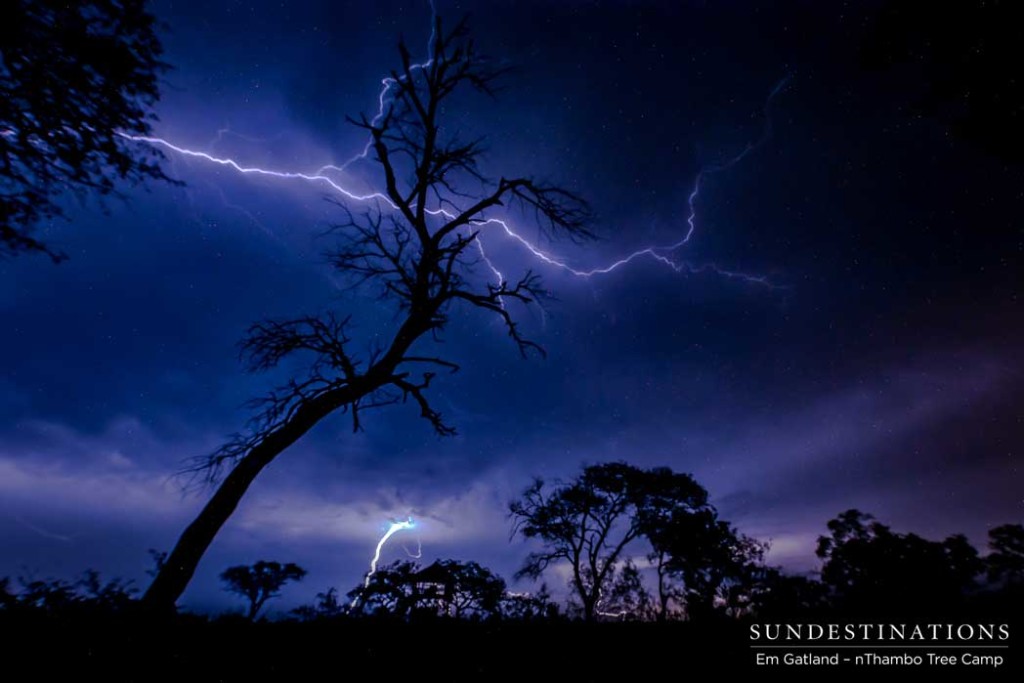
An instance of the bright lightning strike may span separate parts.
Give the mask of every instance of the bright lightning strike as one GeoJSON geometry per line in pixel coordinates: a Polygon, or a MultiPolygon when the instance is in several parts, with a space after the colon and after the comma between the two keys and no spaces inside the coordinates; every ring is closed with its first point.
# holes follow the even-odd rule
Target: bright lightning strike
{"type": "MultiPolygon", "coordinates": [[[[364,582],[364,589],[369,587],[372,577],[376,574],[382,551],[387,542],[392,536],[401,531],[415,529],[415,523],[411,516],[402,521],[392,522],[387,530],[380,539],[376,545],[374,554],[370,562],[370,568],[365,577],[364,582]]],[[[404,547],[406,554],[415,559],[422,557],[422,546],[421,541],[417,538],[417,552],[414,554],[404,547]]],[[[351,608],[355,609],[360,599],[361,595],[356,595],[351,604],[351,608]]]]}
{"type": "MultiPolygon", "coordinates": [[[[669,267],[677,273],[693,274],[711,272],[724,277],[772,287],[767,277],[724,269],[713,263],[698,265],[674,258],[674,253],[688,244],[696,231],[696,205],[704,181],[708,176],[731,169],[768,140],[771,132],[770,104],[789,82],[788,75],[772,89],[764,105],[765,125],[761,136],[736,155],[722,163],[701,169],[696,175],[687,200],[686,228],[682,237],[674,243],[643,247],[606,265],[589,269],[575,268],[565,259],[546,252],[515,231],[508,221],[497,218],[482,218],[471,222],[479,227],[495,226],[539,261],[567,272],[576,277],[587,278],[609,274],[641,258],[648,258],[669,267]]],[[[369,141],[361,152],[340,165],[328,164],[311,173],[275,170],[245,165],[233,159],[179,146],[163,138],[122,134],[126,139],[158,146],[184,156],[227,167],[245,175],[255,175],[324,185],[348,200],[358,202],[381,202],[393,210],[398,208],[387,195],[380,192],[360,193],[350,190],[325,173],[332,171],[344,171],[353,163],[367,158],[371,145],[369,141]]],[[[384,117],[390,102],[389,96],[397,81],[392,76],[381,80],[377,111],[371,122],[376,124],[384,117]]],[[[500,285],[506,278],[486,253],[480,233],[475,240],[480,257],[500,285]]],[[[429,214],[451,220],[457,214],[443,208],[425,210],[429,214]]],[[[425,62],[412,65],[412,70],[428,68],[432,61],[428,58],[425,62]]],[[[427,50],[436,39],[432,29],[427,50]]]]}
{"type": "Polygon", "coordinates": [[[122,133],[122,137],[135,141],[163,147],[183,156],[200,159],[215,164],[228,167],[242,174],[265,176],[283,179],[300,180],[316,183],[324,184],[350,200],[360,202],[366,202],[376,200],[383,201],[393,209],[397,208],[387,195],[377,192],[366,194],[358,194],[347,189],[320,172],[328,167],[313,173],[308,173],[285,171],[278,171],[255,167],[245,166],[230,158],[220,158],[205,152],[193,150],[178,146],[162,138],[146,136],[127,135],[122,133]]]}
{"type": "MultiPolygon", "coordinates": [[[[382,88],[378,96],[378,107],[377,112],[370,122],[374,126],[380,123],[386,115],[389,102],[388,96],[392,88],[400,82],[393,77],[386,77],[381,80],[382,88]]],[[[413,71],[426,69],[430,67],[433,61],[431,56],[436,38],[437,24],[437,15],[434,0],[429,0],[431,12],[431,31],[427,46],[428,57],[426,61],[410,65],[409,70],[410,75],[413,71]]],[[[361,152],[339,166],[331,164],[325,166],[318,170],[318,173],[327,170],[345,171],[350,165],[367,158],[373,142],[370,136],[361,152]]],[[[490,263],[484,255],[484,260],[490,263]]]]}
{"type": "MultiPolygon", "coordinates": [[[[696,203],[704,180],[707,176],[733,167],[763,142],[762,140],[747,146],[740,154],[723,164],[701,170],[697,175],[688,198],[687,230],[681,239],[672,244],[643,247],[604,266],[588,269],[580,269],[572,266],[564,259],[544,251],[515,231],[508,221],[497,218],[480,219],[472,223],[478,227],[497,226],[510,238],[517,242],[539,261],[566,271],[575,276],[585,278],[608,274],[642,257],[650,258],[671,268],[676,272],[693,274],[710,271],[722,276],[739,279],[758,284],[771,285],[766,277],[725,270],[713,264],[694,266],[684,261],[675,260],[671,255],[689,242],[696,230],[696,203]]],[[[393,210],[396,206],[388,196],[380,192],[362,194],[349,190],[323,172],[330,170],[341,170],[364,156],[364,152],[340,166],[326,165],[312,173],[281,171],[245,165],[233,159],[218,157],[206,152],[184,148],[159,137],[124,135],[128,139],[163,147],[183,156],[200,159],[215,164],[228,167],[242,174],[263,176],[289,180],[298,180],[325,185],[349,200],[359,202],[381,201],[393,210]]],[[[504,276],[487,255],[479,235],[476,242],[480,256],[499,283],[504,281],[504,276]]],[[[452,219],[456,214],[446,209],[426,209],[427,214],[452,219]]]]}
{"type": "MultiPolygon", "coordinates": [[[[382,550],[387,541],[397,532],[414,528],[415,524],[410,516],[405,521],[393,522],[381,538],[376,546],[375,551],[370,563],[370,569],[365,577],[364,588],[368,588],[372,577],[376,573],[382,550]]],[[[351,605],[355,606],[358,600],[358,595],[351,605]]]]}
{"type": "Polygon", "coordinates": [[[368,587],[372,577],[376,572],[382,549],[388,540],[397,532],[414,528],[415,525],[411,517],[403,521],[397,522],[393,522],[377,544],[374,555],[370,563],[370,569],[365,578],[364,587],[368,587]]]}

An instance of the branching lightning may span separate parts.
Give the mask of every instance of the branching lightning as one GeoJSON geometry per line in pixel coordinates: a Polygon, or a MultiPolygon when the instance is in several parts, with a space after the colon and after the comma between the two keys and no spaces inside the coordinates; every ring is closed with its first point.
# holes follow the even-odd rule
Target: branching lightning
{"type": "MultiPolygon", "coordinates": [[[[713,263],[696,265],[676,258],[675,253],[690,242],[697,230],[697,203],[705,180],[710,176],[727,170],[737,165],[769,139],[771,132],[770,104],[789,82],[788,75],[772,89],[764,105],[764,127],[760,137],[747,145],[739,153],[723,162],[702,168],[696,175],[687,199],[687,212],[683,237],[670,244],[644,246],[603,266],[585,269],[574,266],[566,259],[547,252],[518,233],[507,220],[493,217],[481,218],[470,223],[477,228],[493,227],[518,244],[536,260],[580,278],[590,278],[601,275],[607,275],[636,261],[646,258],[668,267],[677,273],[694,274],[709,272],[725,277],[770,287],[774,286],[765,276],[724,269],[713,263]]],[[[356,162],[367,159],[373,141],[368,141],[360,152],[340,165],[327,164],[312,172],[284,171],[246,165],[234,159],[180,146],[160,137],[122,134],[123,138],[160,147],[183,156],[226,167],[244,175],[253,175],[322,185],[349,201],[381,203],[392,210],[398,209],[393,201],[381,191],[360,193],[346,187],[328,173],[345,171],[356,162]]],[[[370,122],[375,125],[383,119],[391,102],[392,90],[402,75],[382,78],[377,110],[370,122]]],[[[505,282],[504,275],[487,255],[481,230],[477,235],[475,241],[480,258],[499,284],[505,282]]],[[[445,208],[426,209],[427,214],[452,219],[457,214],[445,208]]],[[[431,59],[410,66],[413,71],[430,67],[431,59]]],[[[428,43],[428,53],[435,39],[433,30],[428,43]]]]}
{"type": "Polygon", "coordinates": [[[402,548],[405,552],[407,556],[413,559],[422,559],[422,543],[421,539],[417,538],[417,548],[416,552],[410,551],[403,543],[402,548]]]}

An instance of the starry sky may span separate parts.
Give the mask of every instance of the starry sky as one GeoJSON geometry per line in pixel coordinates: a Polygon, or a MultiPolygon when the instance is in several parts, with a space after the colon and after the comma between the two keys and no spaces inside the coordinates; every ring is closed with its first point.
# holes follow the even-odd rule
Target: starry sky
{"type": "MultiPolygon", "coordinates": [[[[432,399],[459,432],[443,440],[407,405],[368,414],[361,434],[342,415],[325,421],[264,471],[205,558],[181,604],[200,610],[231,605],[216,577],[225,566],[263,559],[296,562],[311,571],[279,604],[287,608],[332,585],[345,592],[360,581],[375,543],[391,519],[415,516],[418,530],[394,537],[385,562],[421,541],[425,558],[473,559],[509,577],[530,547],[510,538],[506,503],[534,477],[569,478],[584,464],[615,460],[692,472],[739,530],[772,542],[771,561],[798,572],[815,568],[814,541],[834,514],[855,506],[902,530],[934,537],[962,531],[982,546],[987,528],[1022,519],[1020,291],[1022,168],[954,134],[944,120],[918,112],[922,75],[912,67],[866,68],[861,53],[874,3],[436,1],[445,20],[469,13],[480,50],[515,67],[496,99],[467,96],[445,113],[450,129],[489,137],[485,173],[550,178],[591,200],[598,240],[583,244],[545,241],[524,225],[524,234],[580,270],[604,266],[642,247],[675,243],[686,232],[690,194],[699,171],[723,165],[754,144],[740,162],[705,176],[694,204],[696,231],[675,257],[703,271],[681,274],[647,257],[587,279],[539,262],[499,232],[483,236],[490,255],[510,275],[534,267],[554,296],[544,310],[518,310],[524,330],[547,349],[548,357],[523,360],[496,320],[468,311],[453,317],[442,348],[463,370],[437,380],[432,399]],[[715,269],[763,278],[768,284],[724,276],[715,269]]],[[[0,575],[71,578],[89,567],[146,584],[147,548],[168,549],[208,496],[174,476],[186,459],[209,452],[246,424],[248,400],[271,389],[272,378],[244,374],[236,345],[252,321],[331,309],[353,314],[357,341],[391,328],[395,318],[374,299],[348,292],[321,257],[338,212],[325,185],[250,176],[169,152],[164,168],[185,184],[126,188],[124,202],[69,204],[70,220],[43,227],[43,235],[71,258],[58,266],[29,255],[0,263],[0,575]]],[[[397,37],[424,54],[432,12],[427,2],[165,2],[154,2],[169,63],[154,132],[177,145],[273,170],[310,172],[358,154],[366,140],[344,117],[374,113],[383,76],[397,66],[397,37]]],[[[371,177],[356,167],[344,181],[366,190],[371,177]]]]}

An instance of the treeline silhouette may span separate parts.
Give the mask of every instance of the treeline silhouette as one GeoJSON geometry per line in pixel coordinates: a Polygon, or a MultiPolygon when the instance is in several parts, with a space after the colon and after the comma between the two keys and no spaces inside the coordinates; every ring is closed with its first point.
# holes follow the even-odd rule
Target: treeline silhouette
{"type": "MultiPolygon", "coordinates": [[[[158,614],[142,608],[132,582],[103,579],[93,570],[76,580],[0,580],[0,621],[9,661],[31,662],[39,677],[70,674],[112,681],[209,680],[300,680],[322,674],[328,664],[343,672],[379,672],[386,680],[399,672],[427,672],[441,668],[447,680],[525,679],[591,681],[627,679],[664,670],[666,657],[715,666],[720,671],[754,671],[748,635],[751,623],[994,623],[1017,624],[1024,601],[1024,526],[1010,523],[991,529],[985,555],[958,534],[939,541],[895,531],[861,511],[849,510],[830,520],[818,543],[821,570],[811,575],[794,575],[764,563],[764,543],[747,540],[702,504],[691,511],[708,528],[719,529],[713,543],[695,538],[691,547],[715,549],[681,559],[676,546],[659,558],[653,545],[647,549],[654,560],[633,554],[605,573],[612,578],[600,590],[601,600],[590,619],[571,585],[569,599],[555,600],[546,584],[530,591],[515,590],[498,574],[473,561],[439,560],[430,563],[401,560],[385,566],[343,595],[334,587],[321,592],[312,603],[270,617],[257,615],[287,582],[302,580],[306,571],[294,564],[269,561],[229,567],[221,575],[226,590],[245,599],[245,610],[220,615],[158,614]],[[669,596],[663,609],[658,590],[669,596]]],[[[622,518],[605,535],[629,534],[633,520],[622,518]]],[[[999,673],[1016,675],[1021,667],[1013,655],[999,673]]],[[[587,496],[589,515],[596,500],[587,496]]],[[[164,556],[153,553],[158,566],[164,556]]]]}
{"type": "MultiPolygon", "coordinates": [[[[265,607],[287,583],[305,579],[306,570],[292,563],[265,560],[226,568],[221,574],[225,590],[245,600],[245,610],[216,615],[146,611],[133,583],[87,571],[79,580],[0,579],[0,629],[8,636],[8,651],[36,664],[40,674],[102,675],[105,680],[295,680],[322,673],[328,656],[357,671],[393,675],[401,666],[420,671],[441,665],[450,681],[513,676],[534,679],[608,680],[639,675],[672,651],[725,670],[750,667],[749,628],[752,623],[997,623],[1015,625],[1024,602],[1024,525],[1013,523],[992,528],[984,553],[959,534],[938,541],[896,531],[861,510],[846,510],[827,522],[816,547],[821,569],[803,576],[766,563],[768,543],[743,535],[708,502],[707,492],[690,476],[664,468],[640,469],[622,462],[585,467],[572,481],[536,481],[508,506],[515,535],[530,539],[532,547],[517,575],[521,578],[568,576],[567,595],[557,598],[547,585],[514,585],[478,562],[448,559],[425,562],[402,560],[381,567],[344,594],[332,587],[318,594],[312,603],[268,616],[265,607]],[[574,652],[569,643],[586,643],[586,653],[574,652]]],[[[156,575],[168,556],[151,550],[156,575]]],[[[1003,672],[1019,670],[1012,657],[1003,672]]]]}
{"type": "MultiPolygon", "coordinates": [[[[700,594],[697,586],[672,590],[673,607],[662,611],[634,560],[624,560],[608,593],[609,609],[597,612],[596,621],[700,621],[706,619],[783,619],[832,613],[856,617],[906,616],[922,619],[993,607],[1024,604],[1024,524],[1003,524],[988,531],[988,553],[984,556],[961,534],[936,542],[912,533],[897,533],[868,514],[851,508],[826,523],[830,533],[818,539],[817,554],[822,560],[821,572],[799,576],[763,563],[760,552],[747,564],[716,565],[717,557],[709,554],[700,587],[708,585],[708,575],[719,577],[711,594],[700,594]],[[687,596],[695,596],[698,608],[687,602],[687,596]]],[[[532,592],[510,590],[505,579],[477,562],[446,559],[426,565],[403,559],[381,568],[341,598],[336,587],[317,594],[315,600],[277,618],[304,621],[343,618],[510,620],[586,620],[578,601],[555,602],[547,584],[532,592]]],[[[137,604],[138,589],[129,581],[117,578],[104,580],[96,570],[87,570],[78,580],[0,578],[0,612],[8,617],[31,612],[62,616],[131,613],[137,604]]],[[[260,561],[254,564],[229,567],[221,575],[226,590],[248,600],[247,619],[253,619],[268,600],[278,596],[282,585],[304,578],[306,570],[292,563],[260,561]]]]}
{"type": "MultiPolygon", "coordinates": [[[[534,543],[515,578],[538,579],[558,564],[568,577],[566,600],[556,602],[546,583],[537,590],[511,590],[503,578],[477,562],[445,559],[425,565],[405,559],[380,568],[341,597],[336,587],[317,594],[316,600],[279,617],[298,621],[379,618],[394,620],[438,619],[495,620],[670,621],[704,622],[716,620],[780,619],[831,614],[874,618],[901,616],[918,619],[1019,605],[1024,591],[1024,526],[1016,522],[991,528],[984,555],[959,533],[938,541],[896,531],[866,513],[851,508],[828,522],[816,548],[821,570],[807,575],[791,574],[764,561],[770,544],[742,534],[709,503],[707,491],[690,476],[664,468],[642,469],[620,461],[587,466],[573,480],[548,483],[538,479],[508,506],[514,533],[534,543]]],[[[137,589],[121,579],[105,581],[92,569],[77,580],[0,579],[0,608],[7,618],[28,612],[55,614],[132,612],[136,605],[137,589]]],[[[226,590],[247,600],[246,619],[253,620],[286,583],[303,579],[308,572],[296,564],[262,560],[254,564],[229,567],[220,575],[226,590]]],[[[157,575],[167,555],[150,550],[157,575]]]]}

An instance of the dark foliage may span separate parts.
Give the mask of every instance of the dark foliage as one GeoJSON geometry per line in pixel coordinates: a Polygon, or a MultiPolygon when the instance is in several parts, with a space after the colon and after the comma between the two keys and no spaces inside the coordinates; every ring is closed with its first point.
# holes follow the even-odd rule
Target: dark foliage
{"type": "Polygon", "coordinates": [[[990,554],[985,558],[989,577],[991,580],[1017,586],[1024,586],[1024,525],[1018,524],[1006,524],[994,528],[989,531],[989,546],[991,550],[990,554]]]}
{"type": "MultiPolygon", "coordinates": [[[[510,514],[514,521],[513,532],[542,541],[544,549],[530,553],[516,577],[538,578],[553,563],[566,562],[571,570],[570,586],[587,621],[617,611],[605,609],[620,561],[625,561],[624,551],[637,539],[659,533],[672,520],[711,511],[706,492],[690,475],[675,473],[667,468],[641,469],[623,462],[586,466],[576,479],[549,487],[539,478],[510,504],[510,514]]],[[[659,580],[659,604],[663,615],[668,601],[665,583],[659,580]]],[[[635,599],[638,610],[643,600],[638,594],[635,599]]]]}
{"type": "MultiPolygon", "coordinates": [[[[377,572],[369,590],[357,589],[351,595],[376,608],[351,610],[332,589],[318,595],[316,605],[295,611],[300,620],[252,621],[240,618],[154,613],[130,609],[133,590],[125,581],[103,581],[92,571],[76,582],[21,580],[16,591],[8,579],[0,580],[0,628],[13,661],[32,662],[34,674],[42,678],[98,675],[104,680],[302,680],[323,674],[325,653],[340,653],[347,671],[390,673],[408,666],[442,666],[446,680],[627,680],[660,675],[675,662],[713,663],[717,672],[763,672],[753,667],[748,628],[753,623],[878,623],[901,612],[900,623],[985,624],[1007,624],[1011,634],[1019,630],[1024,598],[1020,586],[1001,572],[993,583],[974,585],[974,579],[982,574],[976,552],[958,535],[939,543],[895,532],[863,513],[851,509],[829,522],[830,535],[821,539],[824,582],[793,576],[759,565],[717,595],[717,619],[662,623],[617,623],[652,617],[640,569],[623,560],[604,594],[603,607],[621,609],[600,623],[560,618],[544,587],[535,596],[507,592],[501,579],[473,562],[441,561],[424,568],[410,562],[398,562],[377,572]],[[906,613],[903,608],[925,597],[933,609],[906,613]],[[895,601],[900,610],[885,610],[897,590],[906,591],[909,598],[895,601]],[[907,587],[910,579],[924,584],[924,591],[907,587]],[[739,602],[733,601],[732,589],[741,588],[739,602]]],[[[1005,566],[1003,557],[1020,558],[1020,524],[994,527],[987,566],[1005,566]]],[[[1019,679],[1021,661],[1016,640],[1011,638],[1000,673],[1008,679],[1019,679]]],[[[974,677],[992,672],[978,667],[974,677]]]]}
{"type": "Polygon", "coordinates": [[[464,562],[453,560],[440,560],[424,568],[413,562],[399,561],[380,569],[371,576],[368,583],[357,587],[347,594],[351,604],[351,613],[385,615],[407,618],[412,617],[437,616],[483,619],[501,616],[506,594],[506,582],[488,569],[475,562],[464,562]]]}
{"type": "Polygon", "coordinates": [[[507,592],[502,600],[500,611],[503,618],[510,620],[529,621],[560,618],[561,614],[558,604],[553,601],[546,584],[542,584],[539,590],[534,593],[507,592]]]}
{"type": "Polygon", "coordinates": [[[301,580],[307,574],[306,570],[292,563],[283,564],[271,561],[259,561],[251,565],[242,565],[230,567],[221,573],[221,578],[227,591],[240,595],[249,601],[248,620],[254,620],[259,611],[268,600],[280,596],[280,589],[287,583],[301,580]]]}
{"type": "Polygon", "coordinates": [[[774,567],[760,567],[749,573],[746,613],[764,621],[784,622],[817,617],[829,610],[828,590],[821,582],[805,576],[787,574],[774,567]]]}
{"type": "Polygon", "coordinates": [[[132,182],[166,178],[159,167],[160,154],[127,138],[150,133],[151,107],[158,98],[158,79],[165,66],[160,60],[162,48],[155,31],[155,21],[142,0],[87,0],[75,3],[53,0],[13,0],[5,3],[0,28],[0,256],[39,251],[58,261],[63,255],[33,235],[40,222],[62,216],[61,195],[112,194],[118,180],[132,182]]]}
{"type": "Polygon", "coordinates": [[[59,579],[37,579],[19,578],[17,591],[13,589],[9,578],[0,579],[0,607],[10,610],[36,612],[65,615],[79,613],[115,613],[127,610],[132,606],[137,589],[132,586],[132,582],[117,578],[106,580],[95,570],[88,570],[76,581],[70,582],[59,579]]]}
{"type": "Polygon", "coordinates": [[[332,587],[324,592],[317,593],[314,604],[301,606],[292,610],[292,614],[301,620],[332,619],[341,616],[347,612],[346,606],[338,600],[338,590],[332,587]]]}
{"type": "Polygon", "coordinates": [[[894,614],[923,615],[941,612],[962,601],[974,585],[983,568],[977,552],[962,535],[951,536],[943,541],[930,541],[912,533],[904,534],[896,533],[870,516],[857,510],[848,510],[827,524],[832,535],[819,537],[817,554],[823,560],[822,581],[832,592],[835,603],[844,609],[877,614],[894,614]]]}

